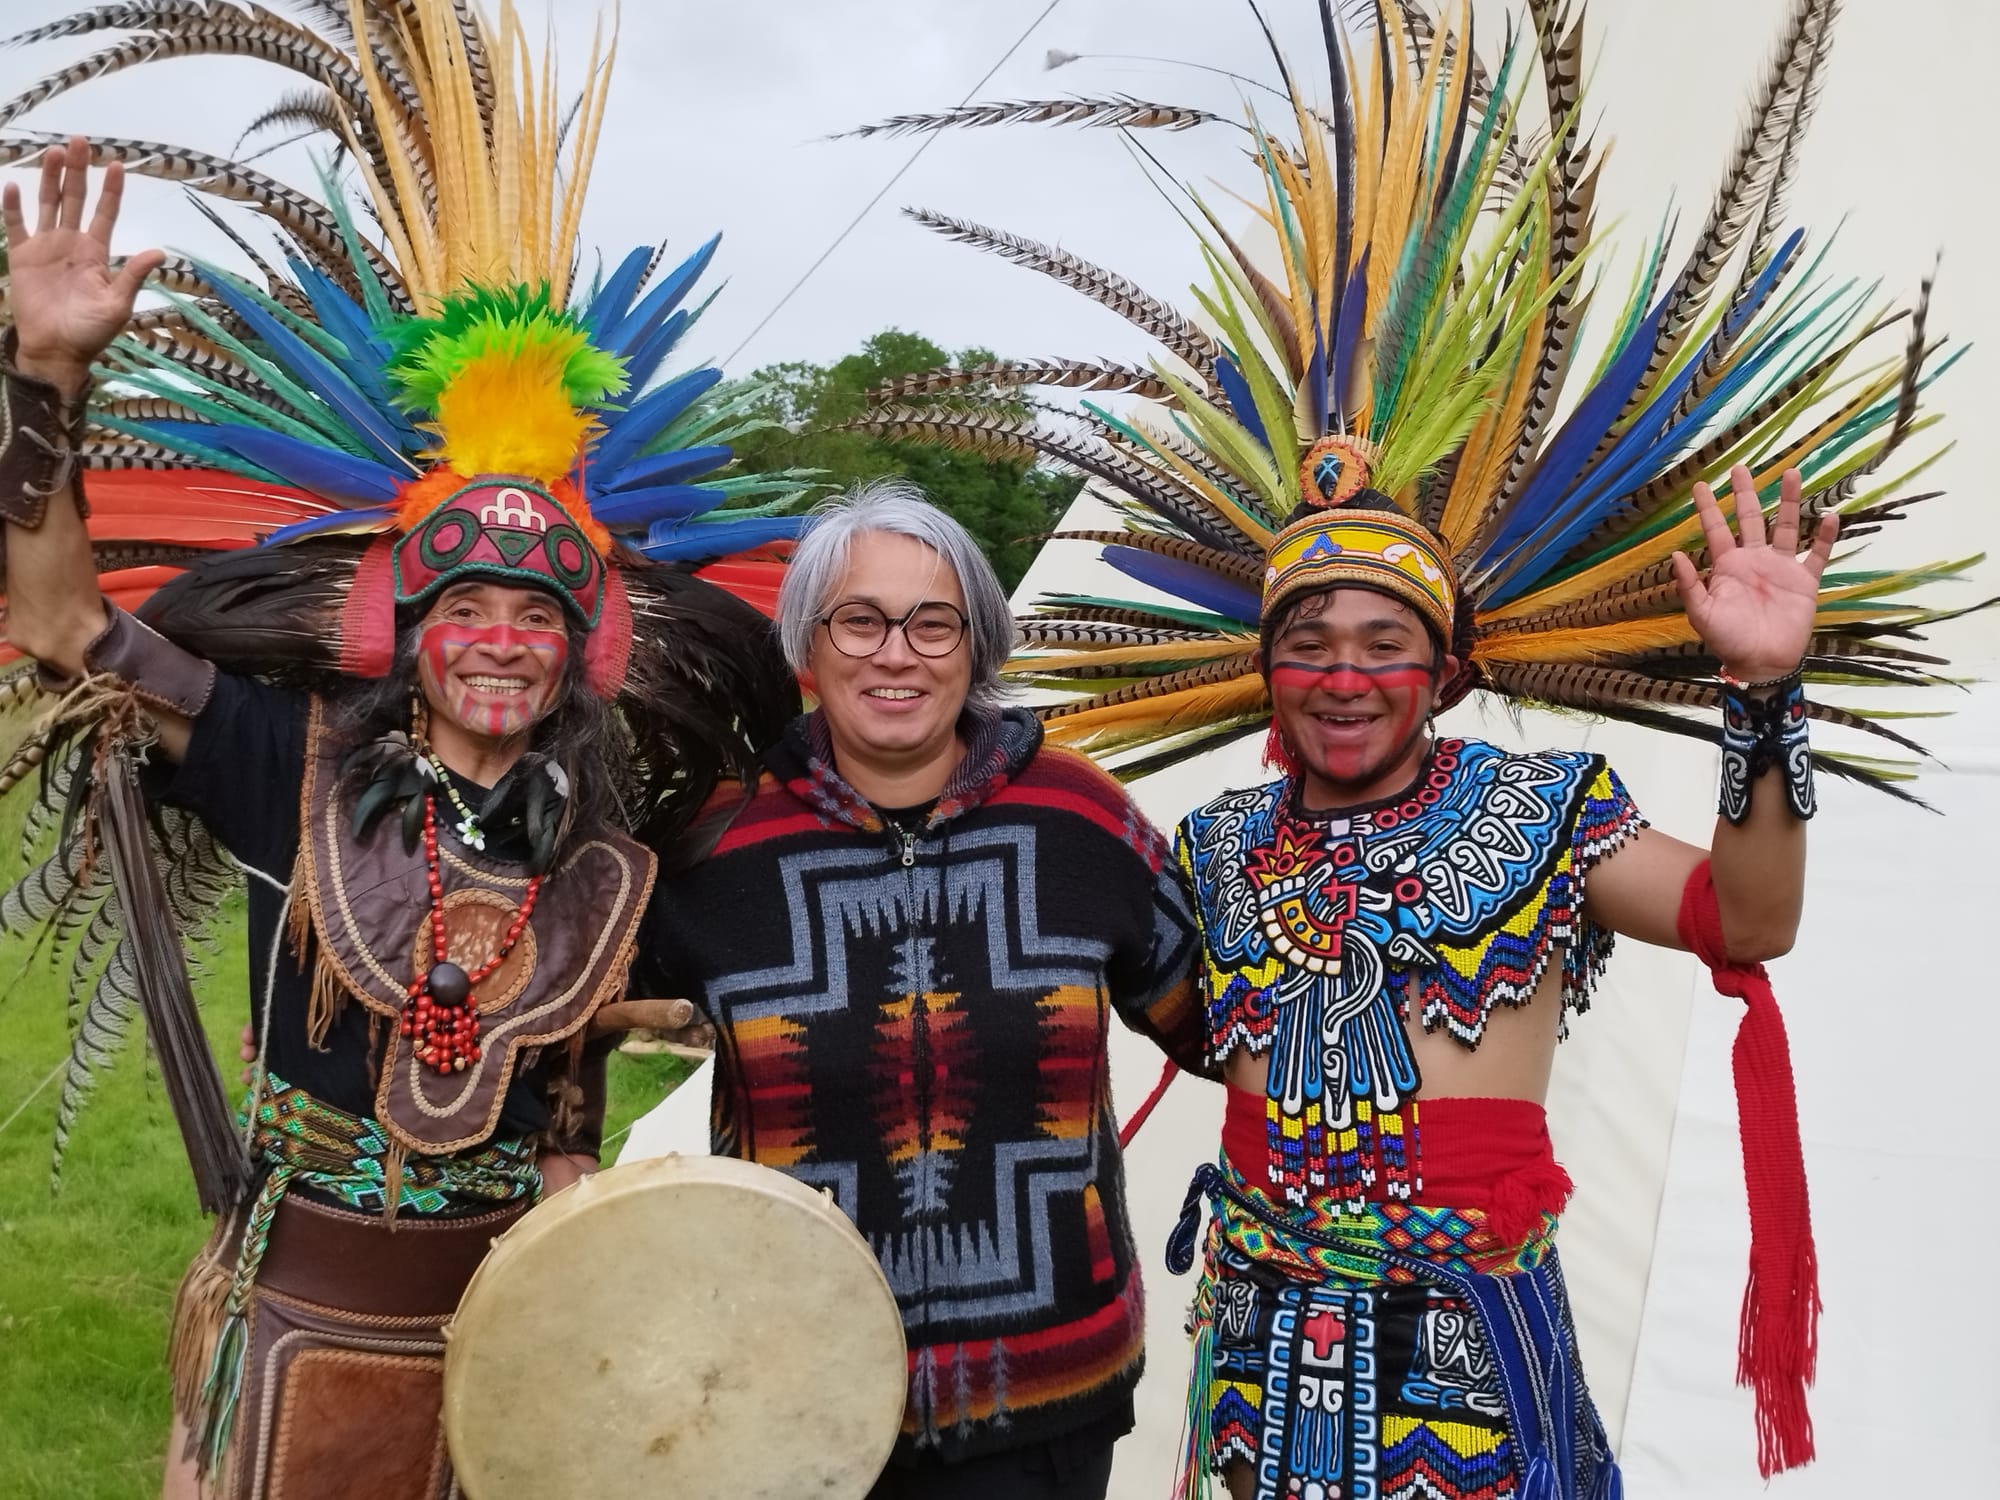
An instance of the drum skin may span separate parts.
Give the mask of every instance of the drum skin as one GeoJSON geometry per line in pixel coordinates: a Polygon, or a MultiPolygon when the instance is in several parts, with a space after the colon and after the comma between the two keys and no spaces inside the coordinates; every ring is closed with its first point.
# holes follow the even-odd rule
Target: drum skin
{"type": "Polygon", "coordinates": [[[906,1399],[906,1360],[900,1315],[872,1252],[828,1196],[773,1170],[729,1158],[668,1156],[610,1168],[542,1202],[500,1237],[471,1281],[447,1332],[443,1420],[458,1481],[469,1500],[618,1500],[678,1496],[741,1500],[860,1500],[878,1477],[896,1440],[906,1399]]]}

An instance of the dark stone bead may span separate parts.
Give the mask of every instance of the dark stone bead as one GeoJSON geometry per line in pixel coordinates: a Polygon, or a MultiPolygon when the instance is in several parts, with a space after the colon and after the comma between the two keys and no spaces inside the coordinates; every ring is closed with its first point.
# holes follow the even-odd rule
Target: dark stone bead
{"type": "Polygon", "coordinates": [[[443,1006],[454,1007],[464,1004],[471,992],[470,978],[459,965],[446,961],[434,965],[429,972],[426,985],[429,994],[436,1003],[443,1006]]]}

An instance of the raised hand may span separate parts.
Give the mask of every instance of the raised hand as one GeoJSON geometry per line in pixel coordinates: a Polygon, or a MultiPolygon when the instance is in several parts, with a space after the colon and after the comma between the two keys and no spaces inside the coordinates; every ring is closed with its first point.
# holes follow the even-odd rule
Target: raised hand
{"type": "Polygon", "coordinates": [[[1734,535],[1709,485],[1697,482],[1692,494],[1711,561],[1705,582],[1686,553],[1674,553],[1673,574],[1690,621],[1725,673],[1745,683],[1784,677],[1798,667],[1811,638],[1821,578],[1839,528],[1835,514],[1822,515],[1808,552],[1799,554],[1801,479],[1798,469],[1787,469],[1781,478],[1780,503],[1768,536],[1750,470],[1741,464],[1731,470],[1729,489],[1737,509],[1738,529],[1734,535]]]}
{"type": "Polygon", "coordinates": [[[18,339],[17,362],[23,372],[49,380],[69,394],[81,387],[93,362],[126,325],[144,280],[165,260],[163,253],[151,249],[132,256],[115,272],[110,265],[110,245],[122,198],[123,166],[114,160],[105,170],[94,213],[85,221],[90,151],[83,137],[73,137],[65,147],[52,147],[42,158],[39,186],[39,217],[34,233],[28,233],[18,183],[8,183],[0,194],[0,214],[7,236],[10,281],[9,300],[18,339]]]}

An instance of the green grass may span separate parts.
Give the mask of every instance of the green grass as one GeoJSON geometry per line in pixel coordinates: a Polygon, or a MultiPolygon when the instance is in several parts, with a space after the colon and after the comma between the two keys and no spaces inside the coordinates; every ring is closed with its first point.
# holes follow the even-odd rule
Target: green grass
{"type": "MultiPolygon", "coordinates": [[[[156,1496],[170,1412],[164,1354],[172,1296],[181,1272],[207,1235],[172,1116],[135,1027],[117,1064],[97,1085],[71,1136],[60,1195],[51,1196],[49,1165],[60,1078],[48,1083],[0,1133],[0,1495],[12,1500],[113,1500],[156,1496]]],[[[69,1046],[61,976],[20,941],[0,942],[0,1123],[61,1064],[69,1046]]],[[[232,903],[197,989],[216,1051],[234,1093],[236,1038],[248,1005],[240,900],[232,903]]],[[[612,1056],[606,1138],[619,1133],[685,1076],[689,1065],[671,1056],[612,1056]]],[[[0,819],[0,847],[11,855],[18,810],[0,819]]],[[[0,879],[11,881],[18,868],[11,858],[0,862],[0,879]]]]}

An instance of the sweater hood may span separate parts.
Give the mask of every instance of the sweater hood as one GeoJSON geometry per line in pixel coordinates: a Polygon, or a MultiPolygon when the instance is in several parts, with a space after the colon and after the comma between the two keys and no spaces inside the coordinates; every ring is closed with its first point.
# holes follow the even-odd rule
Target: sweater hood
{"type": "MultiPolygon", "coordinates": [[[[994,711],[967,710],[958,723],[958,734],[968,749],[949,778],[927,823],[933,829],[973,810],[994,797],[1036,753],[1042,741],[1042,727],[1031,711],[1016,706],[994,711]]],[[[832,739],[822,711],[817,710],[795,719],[765,757],[769,768],[796,796],[822,814],[866,832],[879,833],[885,828],[880,813],[835,770],[832,739]]]]}

